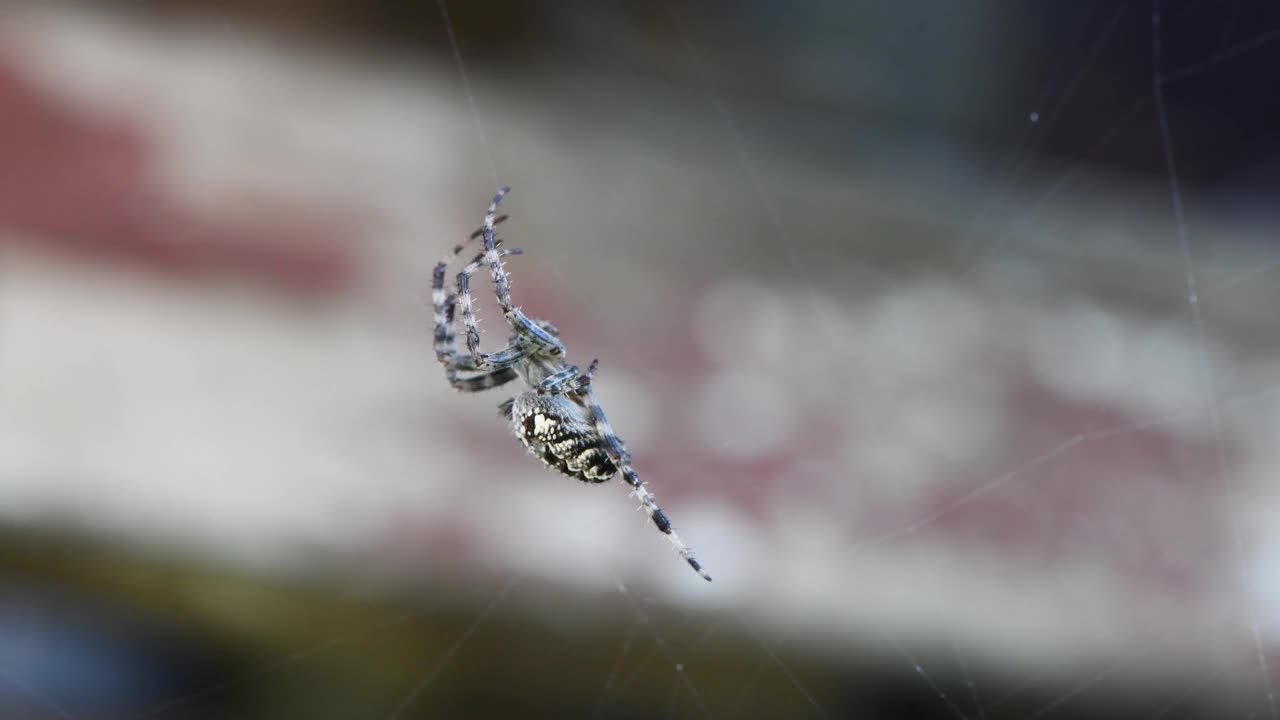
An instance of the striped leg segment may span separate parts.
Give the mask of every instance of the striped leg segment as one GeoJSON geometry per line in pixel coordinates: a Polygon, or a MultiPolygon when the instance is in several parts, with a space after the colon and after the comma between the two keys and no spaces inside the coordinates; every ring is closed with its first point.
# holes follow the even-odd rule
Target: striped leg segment
{"type": "Polygon", "coordinates": [[[605,440],[606,451],[632,489],[632,494],[640,501],[641,505],[655,525],[668,539],[678,554],[705,580],[711,581],[711,577],[695,557],[692,550],[687,546],[675,531],[671,523],[657,503],[652,493],[646,487],[630,464],[631,458],[622,441],[614,432],[607,419],[591,388],[588,384],[582,388],[581,393],[590,405],[590,413],[594,420],[597,431],[605,440]]]}
{"type": "MultiPolygon", "coordinates": [[[[503,198],[510,191],[510,187],[503,187],[497,193],[490,204],[481,229],[481,234],[484,240],[484,264],[488,266],[499,304],[505,316],[517,333],[554,354],[562,354],[564,349],[560,341],[543,328],[523,314],[521,310],[514,307],[510,292],[510,281],[502,262],[502,253],[499,249],[494,227],[497,223],[497,209],[503,198]]],[[[477,330],[476,348],[471,350],[473,356],[479,363],[478,348],[478,332],[477,330]]],[[[472,349],[471,338],[472,328],[468,324],[468,348],[472,349]]],[[[464,305],[464,320],[466,320],[468,307],[464,305]]],[[[460,273],[459,280],[461,293],[463,277],[460,273]]]]}

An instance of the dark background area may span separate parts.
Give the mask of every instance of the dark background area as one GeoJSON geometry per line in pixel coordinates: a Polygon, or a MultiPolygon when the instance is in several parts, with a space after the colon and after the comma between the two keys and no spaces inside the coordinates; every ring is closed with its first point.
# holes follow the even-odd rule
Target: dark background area
{"type": "MultiPolygon", "coordinates": [[[[461,3],[447,11],[468,64],[478,73],[493,72],[538,83],[562,64],[615,75],[653,91],[703,90],[703,80],[688,69],[669,7],[678,8],[689,33],[710,62],[715,87],[736,107],[747,125],[778,116],[755,130],[804,159],[844,167],[858,159],[859,139],[839,130],[853,117],[886,133],[938,135],[969,144],[998,170],[1033,147],[1039,163],[1087,163],[1099,169],[1164,179],[1166,164],[1152,133],[1154,126],[1151,2],[1005,3],[970,0],[952,4],[916,2],[882,6],[871,3],[705,2],[667,5],[642,2],[529,2],[461,3]],[[988,66],[958,87],[937,68],[950,59],[988,66]],[[869,96],[864,90],[868,63],[894,70],[894,80],[869,96]],[[981,45],[956,31],[977,26],[981,28],[981,45]]],[[[1280,106],[1269,71],[1280,63],[1280,50],[1274,42],[1280,10],[1267,1],[1161,2],[1162,74],[1166,79],[1166,106],[1179,148],[1179,174],[1191,189],[1254,192],[1262,182],[1252,180],[1276,157],[1276,122],[1280,106]]],[[[230,24],[249,22],[281,33],[326,38],[385,51],[427,51],[439,62],[452,63],[448,34],[437,4],[385,1],[367,3],[234,1],[211,4],[179,1],[118,3],[143,17],[195,17],[230,24]]]]}

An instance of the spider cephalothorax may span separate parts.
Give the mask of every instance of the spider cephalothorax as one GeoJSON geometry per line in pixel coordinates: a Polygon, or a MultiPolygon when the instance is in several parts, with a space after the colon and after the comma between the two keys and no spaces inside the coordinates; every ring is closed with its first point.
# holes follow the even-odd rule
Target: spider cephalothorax
{"type": "Polygon", "coordinates": [[[511,421],[513,431],[530,453],[560,473],[585,482],[603,483],[620,472],[658,529],[666,535],[676,550],[704,579],[711,579],[678,535],[630,464],[631,458],[622,440],[614,433],[590,386],[599,361],[593,361],[585,372],[565,362],[566,351],[555,325],[528,317],[512,304],[509,281],[501,260],[522,251],[503,247],[493,228],[506,218],[497,216],[497,208],[509,188],[502,188],[491,202],[482,227],[457,246],[437,264],[433,276],[433,301],[435,317],[435,351],[451,385],[462,392],[476,392],[521,379],[528,389],[499,405],[503,415],[511,421]],[[493,353],[480,352],[478,326],[472,307],[470,277],[482,267],[488,267],[503,316],[513,331],[506,347],[493,353]],[[457,274],[454,291],[445,288],[447,265],[463,250],[468,241],[481,236],[485,247],[457,274]],[[455,325],[458,306],[465,326],[467,352],[457,350],[455,325]]]}

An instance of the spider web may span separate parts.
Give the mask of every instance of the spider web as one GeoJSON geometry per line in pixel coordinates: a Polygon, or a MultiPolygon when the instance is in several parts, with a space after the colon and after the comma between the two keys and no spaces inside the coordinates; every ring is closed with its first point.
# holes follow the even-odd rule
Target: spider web
{"type": "MultiPolygon", "coordinates": [[[[830,408],[812,397],[823,392],[848,394],[841,404],[860,403],[862,394],[871,395],[869,418],[888,420],[914,403],[928,402],[928,391],[952,393],[951,387],[918,385],[926,398],[895,398],[894,387],[881,387],[873,368],[886,368],[873,357],[902,333],[947,332],[920,307],[936,310],[941,318],[974,321],[962,311],[978,307],[976,295],[957,286],[994,284],[993,294],[1025,292],[1025,269],[1068,296],[1060,303],[1041,299],[1026,315],[1002,310],[1010,338],[990,356],[946,358],[958,367],[975,369],[983,357],[1007,373],[1042,373],[1048,377],[1021,389],[1031,397],[1001,398],[1028,413],[1022,420],[1039,426],[1004,444],[992,437],[947,425],[921,437],[940,441],[953,434],[978,440],[976,455],[939,456],[931,467],[955,463],[970,467],[936,489],[917,467],[894,468],[903,460],[887,452],[880,459],[889,470],[871,464],[849,465],[843,477],[858,493],[889,500],[867,506],[844,497],[850,511],[846,523],[834,537],[817,527],[812,538],[769,537],[770,543],[808,550],[864,568],[889,565],[876,579],[890,578],[913,587],[863,588],[874,606],[853,614],[851,624],[862,628],[857,640],[879,664],[895,667],[912,678],[924,699],[905,708],[876,708],[873,691],[839,687],[812,668],[822,657],[854,678],[859,661],[848,643],[823,639],[808,618],[779,616],[734,596],[752,589],[736,576],[777,578],[775,582],[801,589],[776,591],[782,608],[796,611],[795,598],[851,587],[806,576],[814,567],[757,568],[754,558],[734,558],[735,542],[714,539],[718,529],[740,540],[721,513],[706,510],[723,490],[727,502],[748,505],[747,516],[776,522],[767,509],[792,493],[806,499],[804,485],[823,473],[840,472],[834,460],[787,464],[777,472],[768,491],[734,490],[726,479],[705,483],[711,490],[697,497],[673,489],[678,461],[657,456],[653,444],[636,453],[639,469],[718,581],[709,588],[666,584],[675,602],[649,589],[637,590],[625,580],[624,562],[594,568],[623,610],[626,625],[599,676],[582,680],[592,686],[593,716],[611,718],[637,683],[664,680],[647,691],[670,716],[721,717],[751,714],[754,688],[772,678],[790,690],[788,697],[772,701],[789,707],[796,716],[837,717],[952,717],[961,718],[1098,716],[1100,703],[1114,717],[1196,717],[1202,702],[1212,717],[1219,701],[1243,717],[1278,717],[1273,678],[1274,627],[1265,603],[1276,598],[1268,583],[1269,539],[1252,505],[1271,501],[1255,477],[1240,470],[1242,445],[1258,453],[1256,435],[1266,430],[1279,384],[1264,359],[1273,334],[1244,340],[1230,309],[1271,280],[1280,261],[1267,247],[1231,248],[1215,234],[1217,214],[1201,187],[1187,181],[1183,157],[1199,153],[1194,125],[1181,130],[1179,108],[1172,98],[1189,84],[1223,75],[1245,77],[1263,65],[1254,55],[1274,49],[1280,30],[1257,27],[1247,34],[1238,19],[1247,3],[1232,3],[1219,31],[1196,59],[1185,60],[1172,49],[1171,27],[1183,28],[1200,13],[1211,14],[1203,4],[1158,2],[1095,3],[1083,13],[1075,32],[1019,121],[998,124],[998,132],[1015,140],[1004,145],[1004,160],[977,190],[972,208],[945,208],[939,214],[956,216],[923,224],[957,238],[933,260],[932,274],[946,274],[947,282],[922,280],[907,267],[857,268],[825,225],[800,209],[832,209],[831,205],[877,206],[886,196],[861,184],[849,192],[826,195],[807,207],[790,188],[801,161],[777,156],[776,146],[762,140],[764,120],[755,116],[758,107],[724,89],[736,75],[711,49],[706,18],[678,5],[664,4],[662,14],[677,44],[669,56],[687,72],[703,111],[687,132],[694,142],[717,137],[724,162],[712,174],[725,183],[724,195],[744,198],[757,212],[748,222],[760,225],[752,238],[767,237],[769,243],[725,255],[734,243],[713,234],[710,251],[689,250],[690,264],[708,265],[704,252],[718,265],[704,295],[683,295],[679,300],[699,303],[690,321],[718,341],[735,343],[722,352],[736,359],[774,352],[780,355],[764,365],[782,381],[799,383],[816,371],[831,372],[832,368],[803,355],[834,354],[849,366],[832,376],[838,391],[821,384],[795,389],[795,398],[767,395],[766,400],[814,404],[780,417],[799,424],[830,408]],[[1089,473],[1101,473],[1113,466],[1109,483],[1140,482],[1153,506],[1181,511],[1186,497],[1210,501],[1187,518],[1208,518],[1210,540],[1224,541],[1194,567],[1205,574],[1178,580],[1191,586],[1190,597],[1202,600],[1206,583],[1231,582],[1231,589],[1210,588],[1226,597],[1215,616],[1182,638],[1163,643],[1148,637],[1123,636],[1114,646],[1095,647],[1086,642],[1065,651],[1070,659],[1061,663],[1031,663],[1016,642],[984,642],[980,636],[1000,631],[999,617],[973,630],[942,630],[949,624],[972,621],[977,615],[968,607],[949,610],[940,598],[951,593],[969,603],[985,589],[964,586],[956,579],[966,573],[958,565],[982,554],[939,554],[938,544],[963,541],[974,529],[1011,513],[1041,521],[1075,502],[1085,503],[1081,513],[1098,512],[1105,523],[1136,517],[1144,504],[1101,492],[1102,509],[1062,491],[1089,473]],[[1103,204],[1107,190],[1090,190],[1092,164],[1120,153],[1119,145],[1143,137],[1161,169],[1164,222],[1153,222],[1149,244],[1135,248],[1110,236],[1077,238],[1075,245],[1053,239],[1063,217],[1080,211],[1081,197],[1103,204]],[[1150,33],[1150,45],[1142,54],[1149,87],[1114,103],[1121,111],[1090,134],[1090,145],[1075,154],[1085,160],[1053,166],[1039,150],[1053,138],[1085,91],[1103,81],[1096,73],[1101,60],[1136,23],[1150,33]],[[1170,357],[1157,351],[1173,346],[1169,336],[1182,343],[1188,388],[1172,399],[1129,398],[1130,406],[1112,401],[1107,393],[1119,393],[1114,383],[1099,389],[1095,373],[1111,373],[1136,384],[1134,373],[1156,373],[1170,357]],[[698,666],[706,647],[729,635],[742,639],[750,670],[724,692],[723,681],[698,666]],[[1143,264],[1171,260],[1181,283],[1166,301],[1151,301],[1153,281],[1139,277],[1143,264]],[[1073,278],[1100,268],[1136,278],[1126,283],[1122,277],[1099,290],[1070,287],[1073,278]],[[1154,469],[1138,463],[1121,449],[1153,443],[1169,462],[1154,469]],[[810,344],[801,346],[794,336],[761,325],[777,321],[801,323],[810,344]],[[906,490],[859,478],[858,467],[872,475],[908,478],[906,490]],[[1025,673],[992,670],[1001,649],[1009,651],[1010,664],[1027,661],[1025,673]],[[1073,374],[1052,361],[1065,352],[1076,351],[1085,371],[1073,374]],[[1123,344],[1117,337],[1155,327],[1149,346],[1123,344]],[[1209,637],[1214,643],[1203,657],[1186,657],[1187,644],[1209,637]],[[861,338],[846,335],[850,326],[872,330],[866,351],[857,351],[861,338]],[[1035,345],[1044,357],[1026,358],[1016,346],[1035,345]],[[869,290],[840,288],[840,282],[868,281],[869,290]],[[884,603],[895,597],[910,608],[899,613],[884,603]],[[1090,342],[1112,349],[1112,357],[1098,357],[1090,342]],[[1131,705],[1117,702],[1134,686],[1139,686],[1131,705]],[[742,332],[758,332],[774,344],[754,342],[742,332]],[[1163,494],[1187,487],[1201,489],[1188,496],[1163,494]],[[757,252],[770,270],[762,273],[752,262],[757,252]],[[917,624],[919,613],[932,614],[932,624],[917,624]],[[1122,373],[1106,363],[1133,362],[1122,373]],[[1181,655],[1167,664],[1159,652],[1181,655]],[[750,322],[730,318],[735,311],[749,316],[750,322]],[[1251,364],[1238,356],[1264,357],[1251,364]],[[949,301],[960,310],[943,312],[949,301]],[[646,463],[660,467],[661,471],[646,471],[646,463]],[[1027,498],[1014,492],[1030,488],[1027,498]]],[[[565,299],[553,319],[565,326],[592,327],[606,345],[598,351],[630,365],[644,387],[661,385],[666,370],[647,370],[663,355],[633,337],[634,326],[615,320],[607,300],[595,301],[594,284],[578,282],[580,267],[554,261],[555,246],[536,233],[539,217],[533,201],[526,201],[506,234],[531,251],[516,272],[545,278],[565,299]],[[580,309],[586,319],[560,318],[580,309]]],[[[464,608],[443,653],[421,666],[400,669],[410,680],[385,706],[387,719],[436,716],[431,694],[476,644],[491,643],[490,634],[508,627],[500,617],[517,596],[544,592],[535,574],[506,572],[494,587],[465,595],[455,606],[464,608]]],[[[481,158],[467,182],[490,188],[511,182],[519,193],[531,184],[508,179],[528,174],[504,159],[518,140],[501,135],[496,120],[499,97],[482,86],[445,0],[436,3],[446,30],[462,99],[481,158]]],[[[411,625],[439,608],[435,604],[328,633],[310,646],[125,717],[171,717],[199,711],[207,700],[302,664],[317,662],[335,648],[351,648],[374,636],[411,625]]],[[[748,416],[739,435],[733,427],[698,439],[747,465],[768,463],[772,457],[752,445],[769,447],[767,435],[752,433],[748,416]]],[[[1058,591],[1025,589],[1031,600],[1004,600],[1003,609],[1028,610],[1057,598],[1056,611],[1066,613],[1089,598],[1065,582],[1058,591]]],[[[79,719],[80,715],[0,666],[0,679],[19,689],[48,716],[79,719]]],[[[789,434],[786,447],[806,446],[795,454],[833,453],[844,464],[855,454],[822,444],[822,427],[814,426],[789,434]]],[[[730,402],[747,385],[725,371],[724,392],[702,394],[703,402],[724,413],[757,411],[761,407],[730,402]]],[[[711,198],[708,224],[687,230],[689,243],[725,222],[724,236],[744,228],[721,216],[732,206],[711,198]]],[[[626,437],[627,403],[609,402],[612,374],[606,363],[600,382],[608,410],[626,437]]],[[[1173,581],[1121,596],[1129,602],[1148,596],[1154,613],[1170,612],[1151,593],[1183,591],[1185,587],[1173,581]]],[[[952,344],[933,347],[972,353],[992,336],[989,328],[975,340],[959,331],[952,344]]],[[[895,356],[900,362],[918,361],[917,377],[925,377],[938,361],[912,356],[912,335],[895,356]]],[[[617,521],[613,515],[582,520],[576,529],[585,537],[604,532],[617,521]]],[[[864,454],[876,449],[868,439],[892,442],[894,432],[856,426],[864,454]]],[[[1125,552],[1125,530],[1112,524],[1091,529],[1125,552]]],[[[635,537],[639,554],[660,552],[662,545],[650,528],[635,537]]],[[[567,616],[556,630],[568,655],[580,648],[567,616]]],[[[1038,539],[1035,529],[1011,527],[1003,546],[1038,539]]],[[[854,604],[855,597],[815,604],[816,622],[827,623],[834,604],[854,604]]],[[[1067,642],[1063,634],[1045,632],[1040,651],[1053,656],[1055,641],[1067,642]]],[[[801,504],[785,508],[789,520],[802,519],[815,509],[801,504]]],[[[1092,640],[1100,631],[1072,624],[1070,617],[1064,619],[1065,633],[1082,632],[1092,640]]],[[[764,552],[769,543],[754,539],[741,544],[739,552],[764,552]]],[[[1008,618],[1008,629],[1035,627],[1041,620],[1008,618]]],[[[643,192],[627,192],[620,204],[647,205],[643,192]]],[[[1166,626],[1128,618],[1148,632],[1166,626]]],[[[671,558],[663,557],[672,573],[688,572],[671,558]]],[[[608,216],[588,213],[586,222],[598,226],[608,216]]],[[[614,504],[623,503],[624,491],[612,486],[614,504]]],[[[763,557],[773,563],[790,557],[780,552],[763,557]]],[[[991,598],[1015,592],[1007,587],[993,590],[991,598]]],[[[991,579],[990,568],[974,568],[981,578],[991,579]]],[[[718,351],[709,342],[699,348],[708,355],[718,351]]],[[[1047,575],[1028,573],[1025,577],[1044,582],[1047,575]]],[[[842,156],[828,162],[840,167],[848,160],[842,156]]],[[[503,652],[485,645],[478,653],[503,652]]],[[[500,321],[490,317],[488,328],[499,327],[500,321]]],[[[845,571],[833,566],[825,569],[833,574],[845,571]]],[[[963,373],[949,382],[965,382],[963,373]]],[[[554,193],[529,192],[544,198],[554,193]]]]}
{"type": "MultiPolygon", "coordinates": [[[[1131,121],[1138,110],[1153,101],[1159,125],[1160,150],[1168,177],[1170,205],[1185,279],[1186,301],[1191,313],[1195,345],[1198,349],[1197,375],[1205,410],[1156,419],[1097,427],[1069,436],[1060,443],[981,484],[938,509],[869,541],[874,544],[912,536],[1001,486],[1027,476],[1090,443],[1154,429],[1168,424],[1194,422],[1207,415],[1215,458],[1211,476],[1222,479],[1228,473],[1221,401],[1218,395],[1197,291],[1197,272],[1190,241],[1164,91],[1165,84],[1209,69],[1248,49],[1263,46],[1274,32],[1236,43],[1218,52],[1210,59],[1166,75],[1162,61],[1161,8],[1153,2],[1150,18],[1152,41],[1152,96],[1138,98],[1114,128],[1102,134],[1102,148],[1114,140],[1116,129],[1131,121]]],[[[755,196],[787,263],[797,275],[803,275],[802,253],[764,181],[732,112],[709,78],[697,45],[676,12],[669,6],[665,8],[695,75],[705,86],[706,98],[723,128],[749,192],[755,196]]],[[[966,672],[962,654],[956,651],[972,711],[937,683],[922,664],[890,637],[885,643],[893,647],[956,717],[987,714],[976,684],[966,672]]],[[[1028,113],[1029,122],[1047,134],[1071,99],[1085,72],[1117,27],[1127,7],[1122,6],[1109,17],[1087,53],[1081,70],[1073,77],[1044,118],[1037,109],[1028,113]]],[[[1274,694],[1256,608],[1247,600],[1243,612],[1264,687],[1267,712],[1275,716],[1274,694]]],[[[1036,717],[1054,713],[1109,677],[1115,667],[1089,674],[1081,683],[1032,713],[1036,717]]],[[[1234,509],[1228,509],[1240,583],[1248,591],[1250,580],[1244,536],[1234,509]]],[[[1015,233],[1006,229],[992,242],[972,242],[973,254],[960,268],[968,272],[1015,233]]],[[[770,659],[794,684],[800,696],[821,716],[827,714],[802,684],[794,679],[774,652],[762,644],[770,659]]],[[[1078,167],[1068,171],[1031,205],[1030,217],[1071,181],[1078,167]]],[[[1156,707],[1153,716],[1166,715],[1187,699],[1181,692],[1170,701],[1156,707]]],[[[1018,177],[1028,156],[1020,139],[1010,177],[1018,177]]],[[[478,128],[482,123],[471,87],[465,88],[478,128]]],[[[654,636],[676,669],[684,665],[667,651],[659,636],[654,636]]],[[[688,688],[698,710],[705,714],[707,709],[692,687],[688,688]]],[[[461,72],[465,65],[455,40],[453,47],[461,72]]],[[[1045,107],[1051,93],[1048,87],[1036,108],[1045,107]]],[[[1198,684],[1217,672],[1207,672],[1198,680],[1198,684]]],[[[993,707],[1003,704],[1011,695],[1004,696],[993,707]]],[[[972,224],[980,225],[982,210],[972,224]]],[[[807,299],[815,301],[813,288],[807,299]]]]}
{"type": "MultiPolygon", "coordinates": [[[[1207,60],[1166,74],[1161,53],[1161,7],[1155,2],[1150,13],[1152,90],[1150,97],[1138,97],[1113,128],[1104,133],[1098,146],[1105,147],[1114,140],[1117,129],[1132,121],[1135,113],[1152,103],[1159,126],[1159,147],[1168,179],[1170,208],[1185,279],[1185,300],[1190,312],[1198,358],[1196,372],[1204,409],[1149,420],[1090,427],[974,487],[938,509],[865,542],[872,545],[916,536],[922,531],[1004,485],[1031,476],[1060,457],[1094,443],[1175,424],[1207,422],[1215,454],[1210,476],[1223,479],[1228,474],[1227,441],[1221,415],[1224,402],[1219,396],[1200,307],[1196,268],[1184,207],[1165,95],[1165,84],[1207,70],[1253,48],[1264,46],[1275,32],[1231,44],[1207,60]]],[[[669,6],[664,7],[693,71],[738,163],[745,188],[757,201],[783,257],[797,278],[805,274],[804,247],[789,230],[729,106],[708,75],[700,50],[678,13],[669,6]]],[[[1006,694],[987,707],[982,701],[978,686],[966,669],[963,653],[953,645],[967,698],[957,696],[940,685],[917,658],[892,636],[883,639],[955,717],[983,717],[1018,693],[1006,694]]],[[[1043,117],[1038,109],[1028,113],[1029,125],[1046,135],[1071,100],[1087,69],[1115,31],[1128,8],[1121,5],[1106,21],[1083,60],[1082,66],[1043,117]]],[[[1252,643],[1264,689],[1265,709],[1273,718],[1276,712],[1272,682],[1256,608],[1247,599],[1241,612],[1252,643]]],[[[1124,662],[1087,675],[1081,682],[1032,712],[1031,717],[1047,716],[1070,704],[1118,670],[1141,659],[1131,656],[1124,662]]],[[[690,680],[679,657],[672,653],[662,635],[654,631],[655,652],[664,656],[683,683],[697,714],[711,714],[690,680]]],[[[1017,226],[1000,232],[994,240],[970,242],[971,253],[958,264],[962,272],[970,272],[1024,227],[1017,226]]],[[[827,712],[768,645],[752,632],[769,661],[767,665],[786,676],[811,711],[825,717],[827,712]]],[[[1236,510],[1228,508],[1240,584],[1248,591],[1250,585],[1249,554],[1236,510]]],[[[465,63],[450,24],[452,46],[478,132],[483,137],[483,120],[465,73],[465,63]]],[[[1213,667],[1198,678],[1195,686],[1154,707],[1151,717],[1163,716],[1178,708],[1197,687],[1221,671],[1213,667]]],[[[1030,218],[1073,180],[1078,167],[1070,169],[1033,202],[1024,216],[1030,218]]],[[[1029,158],[1025,137],[1017,142],[1013,166],[1006,176],[1017,179],[1029,158]]],[[[1053,94],[1050,84],[1033,108],[1047,107],[1053,94]]],[[[985,204],[970,225],[982,225],[983,215],[997,202],[985,204]]],[[[618,662],[626,657],[635,638],[629,636],[618,662]]],[[[816,290],[809,286],[806,301],[816,303],[816,290]]],[[[629,595],[625,585],[618,581],[619,592],[629,595]]],[[[607,685],[612,685],[617,670],[613,670],[607,685]]],[[[638,614],[641,626],[649,621],[638,614]]],[[[448,25],[445,5],[440,3],[448,25]]]]}

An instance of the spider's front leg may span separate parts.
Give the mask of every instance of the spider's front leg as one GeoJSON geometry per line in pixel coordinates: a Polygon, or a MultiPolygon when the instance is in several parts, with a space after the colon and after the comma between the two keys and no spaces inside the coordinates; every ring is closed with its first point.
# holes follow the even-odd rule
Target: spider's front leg
{"type": "Polygon", "coordinates": [[[479,256],[460,271],[456,279],[457,286],[456,303],[461,307],[464,324],[466,328],[467,344],[470,362],[477,370],[509,368],[525,356],[525,351],[515,343],[493,353],[482,353],[479,348],[480,338],[478,323],[473,310],[473,299],[470,290],[470,278],[491,256],[499,258],[522,253],[521,249],[511,248],[486,252],[479,256]]]}
{"type": "MultiPolygon", "coordinates": [[[[446,377],[452,387],[462,392],[478,392],[502,385],[517,378],[518,374],[511,367],[500,367],[491,371],[464,377],[459,374],[478,371],[472,358],[457,352],[455,327],[457,296],[444,290],[444,277],[448,262],[461,251],[466,241],[454,247],[451,253],[437,265],[433,278],[433,301],[436,319],[435,334],[435,350],[438,361],[445,367],[446,377]]],[[[477,255],[472,262],[479,263],[483,255],[477,255]]],[[[519,250],[511,249],[508,254],[517,254],[519,250]]],[[[480,234],[479,229],[472,237],[480,234]]]]}
{"type": "Polygon", "coordinates": [[[503,187],[493,199],[480,227],[480,236],[484,238],[484,251],[458,274],[458,305],[462,305],[462,319],[467,329],[467,349],[478,369],[493,366],[509,366],[526,354],[512,345],[489,356],[480,351],[480,328],[471,309],[471,276],[484,265],[488,266],[503,317],[521,339],[533,344],[539,351],[552,356],[564,355],[564,346],[546,329],[531,320],[511,302],[511,282],[501,260],[509,255],[519,255],[521,250],[503,250],[493,228],[498,221],[498,205],[512,188],[503,187]]]}
{"type": "MultiPolygon", "coordinates": [[[[481,236],[486,230],[482,227],[473,232],[468,238],[457,244],[437,264],[433,272],[432,293],[435,326],[434,339],[434,347],[438,361],[449,370],[477,370],[472,360],[459,354],[456,349],[456,337],[454,326],[457,295],[448,291],[445,286],[448,265],[458,256],[470,241],[481,236]]],[[[478,265],[483,259],[484,253],[477,254],[472,262],[478,265]]],[[[494,221],[494,225],[505,220],[507,216],[499,216],[494,221]]],[[[519,254],[519,249],[511,249],[507,254],[519,254]]]]}

